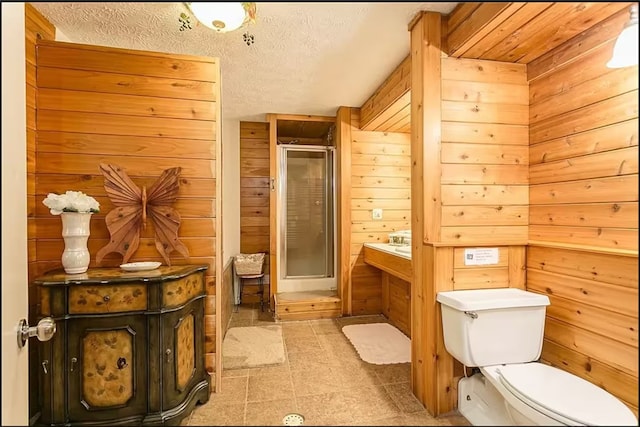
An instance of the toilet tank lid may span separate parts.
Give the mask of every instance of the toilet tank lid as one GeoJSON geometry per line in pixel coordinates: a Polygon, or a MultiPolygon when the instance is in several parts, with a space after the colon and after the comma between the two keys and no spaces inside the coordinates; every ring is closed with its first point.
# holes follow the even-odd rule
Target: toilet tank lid
{"type": "Polygon", "coordinates": [[[451,291],[438,292],[436,300],[442,304],[453,308],[460,311],[471,311],[523,307],[548,306],[550,303],[548,296],[513,288],[502,288],[498,289],[482,289],[451,291]]]}

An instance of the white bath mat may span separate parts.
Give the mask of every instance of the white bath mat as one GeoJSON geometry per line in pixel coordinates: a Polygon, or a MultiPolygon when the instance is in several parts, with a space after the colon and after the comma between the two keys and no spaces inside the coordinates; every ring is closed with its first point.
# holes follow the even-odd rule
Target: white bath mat
{"type": "Polygon", "coordinates": [[[234,327],[229,329],[223,341],[223,369],[241,369],[281,364],[285,361],[285,355],[281,325],[268,325],[266,326],[234,327]]]}
{"type": "Polygon", "coordinates": [[[347,325],[342,328],[343,332],[353,345],[362,360],[368,363],[375,364],[383,364],[406,363],[411,361],[411,344],[410,339],[394,326],[387,323],[370,323],[368,324],[347,325]]]}

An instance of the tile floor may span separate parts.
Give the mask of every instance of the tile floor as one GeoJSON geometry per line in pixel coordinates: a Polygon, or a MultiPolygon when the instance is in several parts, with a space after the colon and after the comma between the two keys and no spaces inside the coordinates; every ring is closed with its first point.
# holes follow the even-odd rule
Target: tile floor
{"type": "MultiPolygon", "coordinates": [[[[431,417],[410,391],[410,364],[374,365],[362,361],[351,344],[341,331],[342,326],[357,323],[386,322],[386,318],[380,315],[304,321],[277,322],[282,326],[286,357],[284,364],[270,367],[223,371],[221,392],[212,394],[207,404],[198,406],[181,424],[186,426],[247,425],[283,425],[283,418],[290,413],[298,413],[304,416],[304,425],[372,425],[383,426],[471,425],[456,412],[436,418],[431,417]]],[[[261,312],[258,304],[241,306],[231,317],[230,328],[274,323],[270,312],[261,312]]]]}

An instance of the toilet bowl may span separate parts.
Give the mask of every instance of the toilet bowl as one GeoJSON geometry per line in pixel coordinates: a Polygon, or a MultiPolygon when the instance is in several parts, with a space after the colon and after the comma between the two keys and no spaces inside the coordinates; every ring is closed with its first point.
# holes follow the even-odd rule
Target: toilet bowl
{"type": "Polygon", "coordinates": [[[542,347],[546,307],[549,303],[547,296],[510,288],[439,292],[436,300],[441,303],[445,347],[451,355],[466,366],[478,368],[473,375],[461,379],[458,385],[458,410],[472,425],[639,425],[635,415],[624,403],[603,389],[566,371],[538,362],[542,347]]]}
{"type": "Polygon", "coordinates": [[[505,408],[511,418],[511,425],[587,425],[591,426],[612,425],[639,425],[632,411],[618,399],[603,389],[583,379],[563,370],[537,362],[530,363],[481,367],[480,372],[491,384],[505,400],[505,408]]]}

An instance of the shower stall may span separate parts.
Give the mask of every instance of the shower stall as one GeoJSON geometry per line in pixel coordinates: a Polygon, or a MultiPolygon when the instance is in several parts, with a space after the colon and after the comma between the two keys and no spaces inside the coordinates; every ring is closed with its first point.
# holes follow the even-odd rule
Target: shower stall
{"type": "Polygon", "coordinates": [[[277,260],[278,292],[327,291],[336,290],[336,256],[335,245],[336,227],[335,166],[335,150],[333,146],[305,145],[296,145],[297,140],[277,146],[280,173],[277,200],[277,222],[278,256],[277,260]]]}

